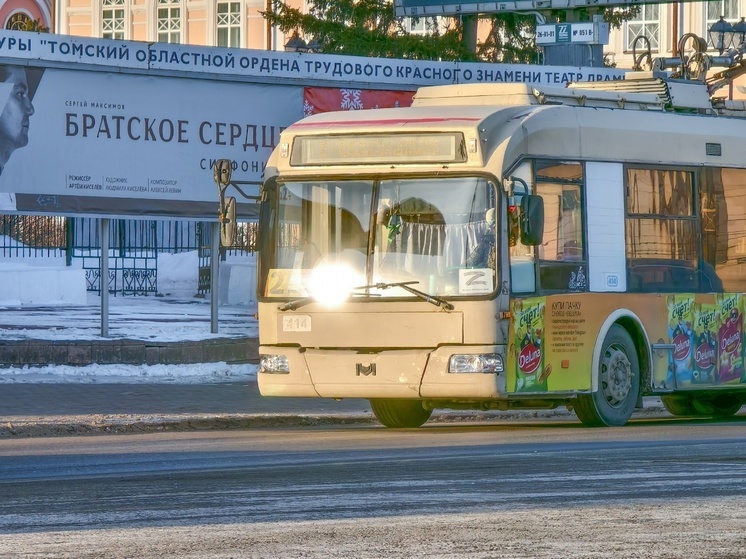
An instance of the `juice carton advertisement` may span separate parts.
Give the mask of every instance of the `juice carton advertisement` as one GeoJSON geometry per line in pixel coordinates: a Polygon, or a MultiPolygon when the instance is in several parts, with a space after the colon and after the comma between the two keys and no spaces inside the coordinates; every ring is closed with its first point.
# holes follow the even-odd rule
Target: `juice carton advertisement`
{"type": "Polygon", "coordinates": [[[693,334],[694,346],[694,370],[692,376],[692,384],[715,384],[718,359],[718,330],[721,323],[717,304],[695,304],[694,311],[694,330],[693,334]]]}
{"type": "Polygon", "coordinates": [[[544,370],[544,349],[542,345],[546,303],[544,298],[538,299],[527,299],[515,302],[513,315],[514,323],[514,345],[516,353],[516,392],[542,392],[547,391],[547,375],[544,370]]]}
{"type": "Polygon", "coordinates": [[[716,294],[716,301],[720,316],[720,324],[718,332],[718,382],[723,383],[741,379],[744,370],[743,347],[743,303],[741,294],[716,294]]]}
{"type": "Polygon", "coordinates": [[[679,386],[691,384],[694,367],[693,336],[694,308],[694,295],[669,295],[667,299],[668,321],[668,343],[674,346],[669,358],[669,364],[667,386],[679,386]]]}

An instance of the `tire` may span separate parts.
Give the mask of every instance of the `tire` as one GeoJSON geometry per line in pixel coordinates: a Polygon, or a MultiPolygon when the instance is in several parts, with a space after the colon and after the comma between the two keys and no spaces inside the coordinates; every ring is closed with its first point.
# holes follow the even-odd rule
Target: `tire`
{"type": "Polygon", "coordinates": [[[416,428],[421,426],[429,419],[432,414],[432,410],[424,409],[420,400],[397,399],[371,399],[369,401],[373,412],[376,417],[384,426],[392,428],[416,428]]]}
{"type": "Polygon", "coordinates": [[[639,362],[635,346],[630,336],[622,326],[614,324],[609,330],[603,342],[598,369],[599,373],[599,388],[596,392],[579,395],[574,402],[574,411],[583,424],[590,426],[623,426],[628,422],[636,406],[640,389],[640,379],[639,362]]]}
{"type": "Polygon", "coordinates": [[[743,405],[743,401],[737,396],[723,394],[710,397],[694,397],[692,403],[697,416],[710,416],[720,418],[730,417],[736,414],[743,405]]]}
{"type": "Polygon", "coordinates": [[[661,401],[669,412],[675,416],[708,417],[715,417],[719,418],[730,417],[736,414],[742,406],[743,402],[738,396],[728,395],[727,394],[711,396],[698,396],[686,394],[677,394],[661,396],[661,401]]]}
{"type": "Polygon", "coordinates": [[[669,413],[675,416],[696,416],[697,412],[694,406],[691,396],[689,395],[675,394],[677,395],[662,395],[661,400],[664,406],[669,413]]]}

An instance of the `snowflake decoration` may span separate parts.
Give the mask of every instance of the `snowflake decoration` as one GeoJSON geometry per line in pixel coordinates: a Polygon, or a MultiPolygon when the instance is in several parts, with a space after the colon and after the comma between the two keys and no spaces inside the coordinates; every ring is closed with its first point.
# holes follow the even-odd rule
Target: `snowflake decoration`
{"type": "Polygon", "coordinates": [[[340,91],[342,95],[341,109],[346,110],[359,110],[364,108],[361,98],[361,90],[341,89],[340,91]]]}
{"type": "Polygon", "coordinates": [[[310,115],[314,114],[314,106],[305,99],[304,98],[303,107],[303,111],[304,117],[310,116],[310,115]]]}

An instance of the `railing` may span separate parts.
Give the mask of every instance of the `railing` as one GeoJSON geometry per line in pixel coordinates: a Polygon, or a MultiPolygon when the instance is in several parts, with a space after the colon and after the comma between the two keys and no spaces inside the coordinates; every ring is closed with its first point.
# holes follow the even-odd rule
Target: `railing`
{"type": "MultiPolygon", "coordinates": [[[[199,281],[198,292],[203,295],[210,292],[210,223],[185,220],[111,220],[109,244],[109,276],[107,283],[110,293],[146,295],[157,293],[157,273],[158,253],[174,253],[199,251],[199,281]]],[[[86,272],[88,291],[101,292],[100,268],[101,244],[99,220],[91,218],[70,218],[50,216],[0,215],[0,256],[7,259],[24,258],[64,257],[68,267],[77,258],[86,272]]],[[[256,222],[240,223],[234,246],[221,249],[221,255],[252,253],[256,250],[258,229],[256,222]]]]}

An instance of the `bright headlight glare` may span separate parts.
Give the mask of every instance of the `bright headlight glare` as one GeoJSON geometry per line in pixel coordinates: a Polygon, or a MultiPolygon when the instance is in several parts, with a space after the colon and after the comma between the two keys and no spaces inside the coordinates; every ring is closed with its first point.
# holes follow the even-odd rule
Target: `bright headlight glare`
{"type": "Polygon", "coordinates": [[[310,279],[309,288],[310,294],[321,304],[332,307],[337,306],[344,302],[350,295],[355,286],[361,284],[361,279],[351,266],[340,263],[325,263],[318,266],[312,271],[310,279]]]}
{"type": "Polygon", "coordinates": [[[289,373],[289,363],[286,355],[280,354],[269,354],[260,356],[260,368],[259,372],[266,373],[289,373]]]}
{"type": "Polygon", "coordinates": [[[450,357],[448,373],[498,373],[503,372],[504,368],[502,356],[498,354],[458,354],[450,357]]]}

